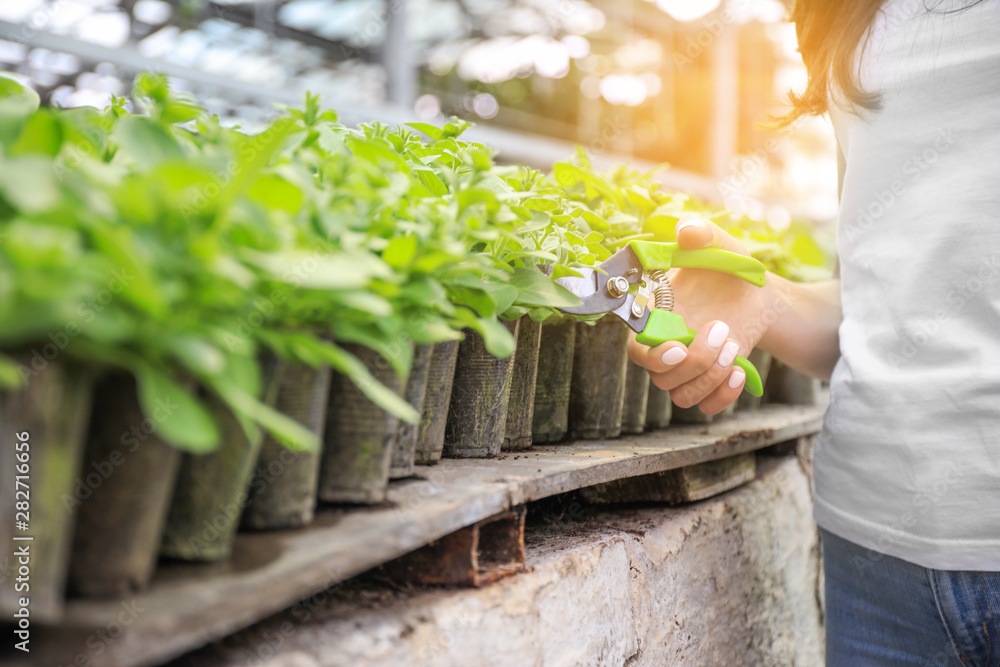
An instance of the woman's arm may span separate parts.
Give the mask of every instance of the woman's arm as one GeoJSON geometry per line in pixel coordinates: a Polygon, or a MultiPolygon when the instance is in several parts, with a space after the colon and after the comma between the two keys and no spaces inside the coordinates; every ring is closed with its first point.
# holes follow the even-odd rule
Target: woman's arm
{"type": "Polygon", "coordinates": [[[838,330],[842,317],[840,298],[840,285],[838,279],[815,283],[794,283],[782,277],[767,273],[766,298],[769,315],[765,315],[764,321],[768,323],[758,343],[759,347],[793,368],[814,377],[828,381],[840,355],[838,330]]]}
{"type": "MultiPolygon", "coordinates": [[[[764,287],[758,288],[727,274],[697,269],[679,269],[670,274],[675,297],[675,311],[683,316],[688,326],[699,332],[689,347],[674,341],[651,348],[630,340],[628,353],[634,362],[646,368],[657,387],[671,391],[671,398],[680,407],[698,406],[706,414],[716,414],[739,397],[745,382],[745,372],[732,364],[737,353],[744,355],[758,345],[794,368],[821,378],[829,378],[839,354],[838,330],[841,317],[838,281],[810,284],[794,283],[769,273],[764,287]]],[[[746,249],[733,237],[712,222],[702,218],[686,218],[678,222],[677,241],[685,249],[716,247],[747,255],[746,249]]]]}

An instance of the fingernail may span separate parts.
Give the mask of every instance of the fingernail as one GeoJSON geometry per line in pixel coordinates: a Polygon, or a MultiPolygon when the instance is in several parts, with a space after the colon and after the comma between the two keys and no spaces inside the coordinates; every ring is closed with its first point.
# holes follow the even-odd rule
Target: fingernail
{"type": "Polygon", "coordinates": [[[700,227],[703,223],[703,219],[699,216],[685,216],[680,220],[675,229],[675,233],[679,233],[683,229],[689,227],[700,227]]]}
{"type": "Polygon", "coordinates": [[[673,347],[663,353],[661,358],[663,363],[670,366],[678,364],[686,358],[687,353],[683,348],[677,347],[673,347]]]}
{"type": "Polygon", "coordinates": [[[744,371],[738,368],[734,369],[729,378],[728,383],[729,387],[733,389],[737,388],[744,380],[746,376],[744,371]]]}
{"type": "Polygon", "coordinates": [[[732,364],[739,352],[739,347],[737,343],[729,341],[724,346],[717,360],[719,365],[724,367],[732,364]]]}
{"type": "Polygon", "coordinates": [[[719,349],[725,341],[728,336],[730,330],[727,324],[721,321],[714,324],[707,337],[707,344],[714,349],[719,349]]]}

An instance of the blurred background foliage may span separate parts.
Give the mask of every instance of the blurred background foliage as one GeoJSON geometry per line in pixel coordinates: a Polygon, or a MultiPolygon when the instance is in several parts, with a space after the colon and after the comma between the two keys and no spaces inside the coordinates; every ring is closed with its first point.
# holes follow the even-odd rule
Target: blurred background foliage
{"type": "MultiPolygon", "coordinates": [[[[761,129],[760,123],[783,110],[787,89],[802,85],[805,75],[785,1],[771,0],[21,0],[0,3],[0,66],[35,88],[46,102],[61,106],[105,106],[113,95],[126,95],[139,70],[156,70],[170,75],[176,89],[193,91],[222,120],[253,131],[275,116],[275,102],[298,105],[307,90],[318,94],[324,105],[338,109],[345,121],[434,121],[454,115],[476,122],[482,138],[500,150],[499,158],[547,169],[579,143],[601,167],[628,162],[642,169],[664,162],[674,167],[658,177],[669,186],[721,204],[735,215],[786,230],[794,220],[829,221],[836,212],[835,144],[827,121],[809,118],[779,132],[761,129]]],[[[830,235],[821,228],[817,236],[823,244],[830,235]]]]}

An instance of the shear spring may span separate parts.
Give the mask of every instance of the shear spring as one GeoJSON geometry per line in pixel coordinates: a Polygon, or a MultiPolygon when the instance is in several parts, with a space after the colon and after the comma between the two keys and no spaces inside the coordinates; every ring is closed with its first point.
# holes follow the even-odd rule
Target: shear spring
{"type": "Polygon", "coordinates": [[[661,270],[653,270],[649,272],[650,277],[655,281],[657,285],[654,291],[655,297],[655,308],[672,311],[674,304],[674,293],[670,282],[665,271],[661,270]]]}

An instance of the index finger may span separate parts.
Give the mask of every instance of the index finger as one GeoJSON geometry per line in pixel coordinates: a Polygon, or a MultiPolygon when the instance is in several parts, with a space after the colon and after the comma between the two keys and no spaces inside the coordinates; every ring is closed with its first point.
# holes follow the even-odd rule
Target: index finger
{"type": "Polygon", "coordinates": [[[675,231],[678,244],[683,250],[691,250],[709,247],[718,248],[744,255],[749,255],[745,247],[734,237],[712,221],[697,214],[690,214],[681,217],[676,224],[675,231]]]}
{"type": "Polygon", "coordinates": [[[687,356],[688,351],[685,345],[677,341],[668,341],[652,348],[637,342],[635,332],[630,331],[628,345],[629,358],[635,363],[653,373],[661,373],[671,370],[687,356]]]}

